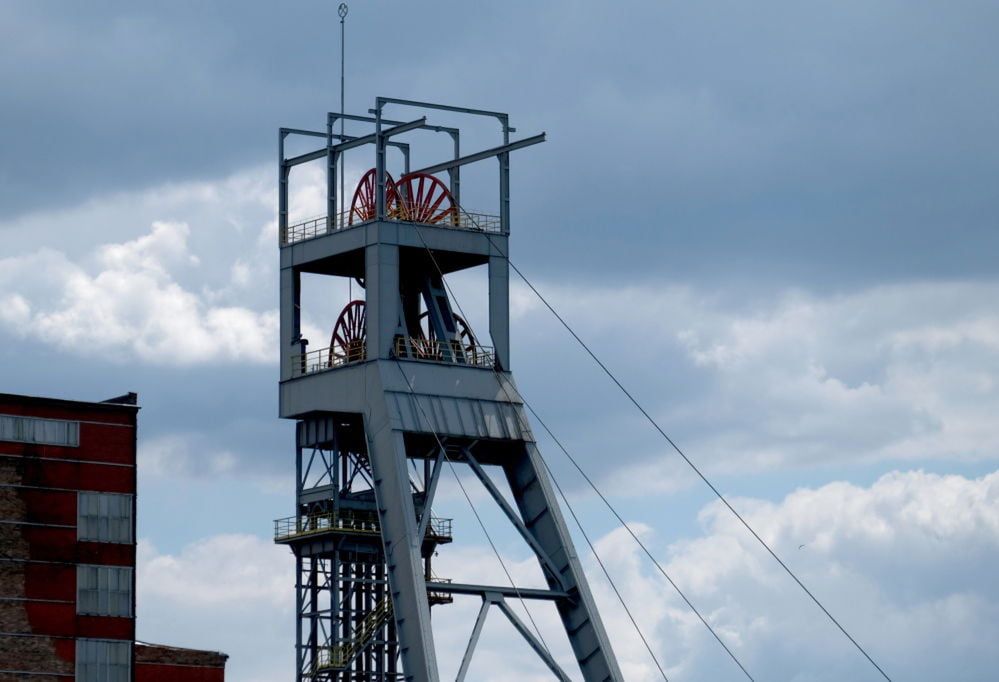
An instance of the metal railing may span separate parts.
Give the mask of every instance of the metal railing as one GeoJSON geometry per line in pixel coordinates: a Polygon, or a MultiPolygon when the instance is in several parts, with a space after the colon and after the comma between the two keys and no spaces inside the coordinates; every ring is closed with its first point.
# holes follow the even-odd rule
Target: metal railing
{"type": "Polygon", "coordinates": [[[298,377],[339,367],[366,359],[366,353],[362,344],[345,350],[338,347],[332,349],[332,354],[330,347],[309,351],[303,354],[294,354],[290,356],[292,378],[298,377]]]}
{"type": "MultiPolygon", "coordinates": [[[[286,540],[320,533],[337,532],[353,534],[380,534],[380,528],[376,514],[342,510],[338,516],[332,512],[305,516],[294,516],[274,520],[274,541],[286,540]]],[[[431,517],[427,532],[428,536],[438,540],[448,539],[452,538],[452,518],[431,517]]]]}
{"type": "MultiPolygon", "coordinates": [[[[438,227],[493,233],[498,234],[502,233],[502,225],[500,216],[496,215],[467,211],[457,206],[456,212],[434,223],[425,223],[438,227]]],[[[386,219],[407,222],[404,218],[390,215],[386,219]]]]}
{"type": "Polygon", "coordinates": [[[394,353],[397,358],[468,365],[479,367],[491,368],[495,366],[495,349],[491,347],[478,345],[467,345],[459,342],[431,340],[423,338],[407,338],[399,336],[395,338],[394,353]]]}
{"type": "Polygon", "coordinates": [[[280,240],[281,245],[286,245],[313,238],[324,235],[328,233],[328,216],[324,215],[306,219],[287,226],[283,233],[280,240]]]}
{"type": "Polygon", "coordinates": [[[313,674],[332,669],[345,669],[357,654],[372,640],[386,623],[393,613],[391,598],[386,596],[377,606],[374,610],[367,614],[361,623],[352,634],[351,639],[335,643],[331,647],[318,650],[313,666],[313,674]]]}
{"type": "Polygon", "coordinates": [[[452,519],[446,518],[431,517],[428,527],[428,535],[436,539],[450,539],[453,537],[452,532],[452,519]]]}
{"type": "Polygon", "coordinates": [[[381,533],[376,514],[364,515],[348,512],[342,512],[339,516],[329,513],[306,516],[294,516],[275,520],[274,541],[286,540],[298,537],[331,532],[336,532],[352,534],[371,534],[376,535],[381,533]]]}
{"type": "MultiPolygon", "coordinates": [[[[356,226],[370,221],[352,220],[350,210],[338,213],[331,229],[329,217],[325,215],[312,217],[287,226],[280,236],[280,244],[284,246],[327,235],[332,232],[356,226]]],[[[456,212],[435,223],[421,223],[436,227],[502,234],[502,225],[500,216],[491,214],[467,211],[459,207],[456,212]]],[[[394,215],[390,212],[386,217],[387,220],[407,222],[398,215],[394,215]]]]}
{"type": "MultiPolygon", "coordinates": [[[[495,351],[493,347],[478,345],[468,345],[456,342],[443,342],[421,338],[407,338],[399,336],[395,338],[394,353],[396,358],[467,365],[488,368],[495,366],[495,351]]],[[[290,356],[292,379],[337,368],[366,360],[366,351],[362,344],[356,347],[345,349],[328,347],[290,356]]]]}
{"type": "MultiPolygon", "coordinates": [[[[437,591],[428,589],[427,592],[428,602],[431,604],[446,604],[453,603],[454,599],[453,594],[449,592],[437,591]]],[[[441,578],[432,574],[430,581],[432,582],[448,584],[454,582],[449,578],[441,578]]]]}

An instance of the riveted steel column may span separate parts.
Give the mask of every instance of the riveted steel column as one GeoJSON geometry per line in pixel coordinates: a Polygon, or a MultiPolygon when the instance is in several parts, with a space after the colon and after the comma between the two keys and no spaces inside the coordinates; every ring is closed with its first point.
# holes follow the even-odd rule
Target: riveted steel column
{"type": "Polygon", "coordinates": [[[289,379],[295,374],[292,364],[293,356],[303,354],[306,349],[307,341],[301,338],[300,312],[300,274],[293,268],[287,267],[280,270],[280,365],[280,377],[282,381],[289,379]]]}
{"type": "Polygon", "coordinates": [[[395,245],[380,243],[365,247],[365,281],[366,289],[367,359],[385,359],[390,357],[393,349],[393,341],[398,324],[400,300],[399,293],[399,248],[395,245]]]}
{"type": "Polygon", "coordinates": [[[489,331],[494,349],[497,364],[502,370],[510,371],[509,279],[509,263],[506,255],[490,254],[488,264],[489,331]]]}
{"type": "Polygon", "coordinates": [[[405,675],[404,679],[416,682],[438,682],[439,677],[420,549],[422,540],[417,534],[417,524],[410,486],[404,440],[401,433],[392,431],[387,421],[380,424],[367,425],[369,456],[373,473],[373,480],[396,625],[405,675]]]}
{"type": "MultiPolygon", "coordinates": [[[[528,442],[504,469],[525,524],[539,544],[556,564],[566,589],[572,597],[555,602],[585,682],[624,681],[610,645],[610,642],[599,615],[570,535],[557,502],[549,476],[534,443],[528,442]]],[[[549,587],[554,590],[560,587],[548,578],[549,587]]]]}

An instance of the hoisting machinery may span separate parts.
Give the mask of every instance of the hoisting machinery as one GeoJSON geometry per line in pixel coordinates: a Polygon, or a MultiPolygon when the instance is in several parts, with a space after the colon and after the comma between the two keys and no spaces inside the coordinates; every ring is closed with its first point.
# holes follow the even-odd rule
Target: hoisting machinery
{"type": "Polygon", "coordinates": [[[379,96],[368,115],[327,114],[326,132],[282,128],[279,135],[280,339],[280,417],[296,420],[296,514],[275,522],[275,541],[291,548],[296,562],[296,680],[438,682],[439,676],[430,607],[451,603],[457,597],[478,597],[482,602],[456,679],[465,679],[485,618],[494,607],[505,615],[557,679],[571,679],[548,649],[507,602],[526,598],[554,604],[585,682],[623,681],[511,375],[509,339],[509,177],[511,152],[544,141],[544,134],[512,141],[508,114],[379,96]],[[468,466],[537,557],[548,589],[450,582],[435,575],[431,561],[439,548],[453,541],[451,521],[433,515],[434,497],[445,467],[468,466]],[[302,275],[350,278],[364,295],[348,302],[336,319],[328,347],[311,350],[302,333],[302,275]],[[479,266],[488,270],[488,333],[492,346],[482,345],[469,324],[456,310],[445,276],[479,266]],[[389,120],[384,113],[388,107],[494,119],[500,124],[500,145],[461,156],[460,129],[428,123],[426,115],[411,121],[389,120]],[[327,207],[325,216],[289,224],[289,175],[296,166],[326,161],[327,207]],[[469,212],[461,204],[461,168],[490,160],[499,162],[497,215],[469,212]],[[348,150],[374,150],[374,166],[362,175],[348,206],[337,195],[335,178],[348,150]],[[430,132],[449,136],[453,153],[445,160],[412,172],[408,139],[430,132]],[[324,138],[324,146],[297,156],[285,157],[290,137],[324,138]],[[341,117],[372,132],[357,137],[333,133],[341,117]],[[501,470],[515,502],[512,506],[486,470],[501,470]],[[387,166],[389,148],[401,152],[403,166],[394,178],[387,166]]]}

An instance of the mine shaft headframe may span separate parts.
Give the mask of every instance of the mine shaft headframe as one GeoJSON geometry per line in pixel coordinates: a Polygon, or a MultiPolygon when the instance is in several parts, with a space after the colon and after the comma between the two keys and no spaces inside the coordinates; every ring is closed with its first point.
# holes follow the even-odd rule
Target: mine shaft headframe
{"type": "Polygon", "coordinates": [[[462,166],[493,158],[499,160],[499,219],[501,232],[508,235],[510,226],[509,195],[509,153],[545,141],[547,135],[543,133],[511,142],[510,137],[517,129],[509,125],[509,114],[500,112],[388,97],[377,97],[375,107],[369,110],[369,115],[327,113],[326,132],[283,127],[279,131],[280,172],[279,177],[279,231],[282,246],[287,244],[288,214],[287,192],[289,171],[295,166],[327,158],[327,233],[337,229],[338,216],[348,210],[348,197],[337,197],[336,185],[337,167],[344,152],[371,144],[376,147],[374,220],[384,220],[387,215],[388,176],[386,172],[386,150],[391,147],[399,150],[404,158],[404,174],[434,175],[446,171],[448,175],[448,188],[455,204],[461,206],[460,170],[462,166]],[[493,118],[500,122],[502,145],[461,156],[460,128],[429,123],[426,116],[410,121],[393,120],[383,115],[388,106],[413,108],[493,118]],[[414,130],[448,134],[452,140],[453,154],[451,159],[412,171],[410,145],[392,138],[414,130]],[[285,158],[285,139],[292,135],[326,139],[325,147],[292,157],[285,158]],[[375,132],[362,136],[341,135],[334,132],[334,124],[341,119],[351,121],[372,124],[375,132]]]}

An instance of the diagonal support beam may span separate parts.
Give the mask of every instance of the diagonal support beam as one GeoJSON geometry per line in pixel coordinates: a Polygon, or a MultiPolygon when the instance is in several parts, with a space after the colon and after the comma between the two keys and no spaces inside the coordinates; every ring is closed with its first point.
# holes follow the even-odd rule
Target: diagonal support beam
{"type": "Polygon", "coordinates": [[[559,569],[531,532],[527,529],[517,512],[512,508],[496,487],[491,479],[471,453],[469,448],[463,448],[463,453],[473,471],[480,480],[508,518],[535,553],[542,564],[546,568],[552,579],[556,581],[561,590],[566,591],[566,587],[559,569]]]}
{"type": "Polygon", "coordinates": [[[571,680],[561,667],[557,663],[545,647],[541,644],[524,624],[513,612],[502,598],[494,602],[549,668],[555,674],[557,678],[563,682],[571,682],[571,680]]]}
{"type": "Polygon", "coordinates": [[[542,133],[537,135],[493,148],[422,168],[419,172],[434,174],[445,170],[449,170],[511,152],[546,141],[546,134],[542,133]]]}
{"type": "Polygon", "coordinates": [[[441,448],[437,457],[431,477],[431,479],[427,487],[423,510],[423,514],[420,521],[417,537],[423,539],[426,535],[427,530],[431,517],[431,507],[436,491],[444,461],[445,454],[445,450],[441,448]]]}
{"type": "Polygon", "coordinates": [[[463,682],[467,673],[476,646],[490,606],[492,601],[483,596],[483,601],[477,618],[475,623],[464,655],[456,678],[456,682],[463,682]]]}
{"type": "Polygon", "coordinates": [[[291,167],[317,160],[326,157],[331,149],[336,155],[350,149],[374,143],[378,140],[379,135],[384,141],[391,137],[423,127],[426,122],[426,116],[413,121],[386,129],[381,132],[351,139],[328,148],[326,147],[297,156],[282,160],[282,164],[286,167],[291,167]]]}

